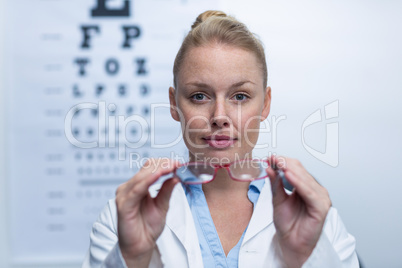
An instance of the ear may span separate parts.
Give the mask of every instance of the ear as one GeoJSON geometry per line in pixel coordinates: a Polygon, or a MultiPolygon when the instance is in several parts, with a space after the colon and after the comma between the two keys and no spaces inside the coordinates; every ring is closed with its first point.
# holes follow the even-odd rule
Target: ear
{"type": "Polygon", "coordinates": [[[270,111],[271,99],[271,88],[268,86],[265,91],[264,104],[261,116],[261,121],[264,121],[268,116],[270,111]]]}
{"type": "Polygon", "coordinates": [[[170,112],[173,119],[177,121],[180,121],[177,104],[176,101],[176,95],[175,97],[176,92],[174,88],[172,87],[170,87],[169,90],[169,94],[170,108],[170,112]]]}

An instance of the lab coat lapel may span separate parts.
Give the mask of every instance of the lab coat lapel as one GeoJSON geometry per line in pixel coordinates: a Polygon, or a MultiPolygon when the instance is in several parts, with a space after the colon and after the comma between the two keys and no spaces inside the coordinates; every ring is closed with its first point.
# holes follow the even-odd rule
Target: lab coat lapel
{"type": "Polygon", "coordinates": [[[259,232],[268,226],[273,223],[273,216],[272,197],[270,181],[266,178],[264,186],[262,189],[256,205],[255,206],[248,228],[247,228],[245,236],[243,240],[243,244],[259,233],[259,232]]]}
{"type": "Polygon", "coordinates": [[[189,267],[202,267],[202,257],[195,226],[191,211],[182,185],[179,184],[175,186],[172,194],[169,206],[169,210],[167,214],[166,224],[177,237],[183,245],[187,252],[187,256],[189,261],[189,267]]]}

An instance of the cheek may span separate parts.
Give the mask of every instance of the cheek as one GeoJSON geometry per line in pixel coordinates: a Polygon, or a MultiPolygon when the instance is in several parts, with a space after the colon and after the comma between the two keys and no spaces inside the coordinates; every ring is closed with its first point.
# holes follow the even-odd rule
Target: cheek
{"type": "Polygon", "coordinates": [[[241,126],[242,138],[246,143],[248,145],[252,147],[254,147],[258,139],[259,134],[260,122],[260,114],[256,109],[246,113],[244,113],[242,117],[241,126]]]}
{"type": "Polygon", "coordinates": [[[245,131],[253,129],[259,129],[259,127],[261,120],[261,114],[259,109],[255,109],[245,112],[242,113],[241,124],[241,128],[244,132],[245,131]]]}
{"type": "Polygon", "coordinates": [[[203,116],[198,113],[193,113],[186,111],[185,115],[184,116],[184,121],[182,125],[182,129],[183,133],[187,133],[187,135],[185,136],[192,137],[197,136],[201,134],[206,133],[210,130],[210,126],[207,117],[203,116]]]}
{"type": "Polygon", "coordinates": [[[256,118],[252,119],[249,119],[244,122],[242,126],[243,137],[247,138],[248,137],[249,139],[254,141],[255,140],[258,138],[260,125],[260,120],[256,118]]]}

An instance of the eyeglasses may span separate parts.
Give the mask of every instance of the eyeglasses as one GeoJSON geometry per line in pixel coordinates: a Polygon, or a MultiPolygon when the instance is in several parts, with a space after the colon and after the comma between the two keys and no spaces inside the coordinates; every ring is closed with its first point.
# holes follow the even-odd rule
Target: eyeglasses
{"type": "Polygon", "coordinates": [[[227,170],[231,179],[242,182],[250,182],[256,180],[267,178],[268,176],[264,170],[270,166],[267,160],[246,159],[244,160],[236,161],[228,164],[220,165],[216,165],[206,162],[191,162],[182,164],[175,169],[172,173],[162,176],[158,179],[157,183],[161,183],[166,180],[173,177],[179,178],[182,184],[201,184],[208,183],[215,179],[217,171],[222,168],[227,170]]]}
{"type": "MultiPolygon", "coordinates": [[[[162,184],[164,181],[173,177],[179,178],[182,184],[189,185],[209,183],[215,179],[217,171],[222,168],[227,170],[231,179],[241,182],[249,182],[266,178],[268,177],[265,170],[270,166],[269,162],[266,160],[246,159],[244,160],[236,161],[228,164],[220,165],[216,165],[205,162],[191,162],[182,164],[179,166],[172,172],[166,175],[161,176],[155,184],[162,184]]],[[[293,187],[286,179],[283,171],[278,169],[274,168],[278,177],[281,179],[285,189],[292,191],[293,187]]]]}
{"type": "Polygon", "coordinates": [[[229,175],[231,179],[242,182],[250,182],[255,180],[262,179],[268,177],[265,170],[269,165],[268,161],[260,160],[247,159],[233,162],[228,164],[220,165],[216,165],[210,164],[203,162],[195,162],[189,163],[182,165],[175,170],[174,175],[180,179],[182,183],[187,184],[201,184],[208,183],[215,179],[217,171],[222,168],[227,170],[229,175]]]}

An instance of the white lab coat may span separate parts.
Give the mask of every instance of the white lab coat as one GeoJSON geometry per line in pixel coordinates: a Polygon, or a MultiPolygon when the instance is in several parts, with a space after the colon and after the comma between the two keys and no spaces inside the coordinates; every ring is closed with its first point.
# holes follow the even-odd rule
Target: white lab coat
{"type": "MultiPolygon", "coordinates": [[[[182,186],[178,183],[173,191],[170,201],[170,206],[167,214],[166,225],[161,235],[158,239],[149,267],[176,267],[203,268],[203,263],[196,230],[192,215],[182,186]]],[[[272,196],[269,182],[267,179],[255,207],[241,246],[239,254],[238,267],[285,267],[281,260],[281,253],[274,237],[276,231],[273,222],[272,196]]],[[[332,207],[328,213],[322,234],[312,254],[302,268],[313,267],[325,268],[338,267],[348,267],[355,268],[359,267],[355,249],[355,239],[346,230],[336,210],[332,207]]],[[[94,224],[90,237],[90,247],[83,263],[83,268],[94,267],[126,267],[118,245],[117,228],[117,215],[115,201],[111,199],[94,224]]],[[[154,188],[149,190],[152,196],[156,195],[158,189],[154,188]]]]}

